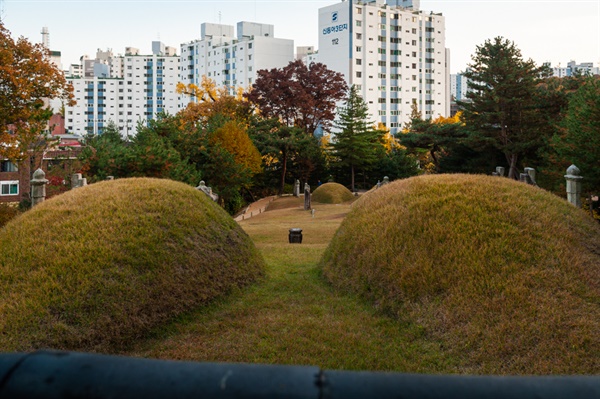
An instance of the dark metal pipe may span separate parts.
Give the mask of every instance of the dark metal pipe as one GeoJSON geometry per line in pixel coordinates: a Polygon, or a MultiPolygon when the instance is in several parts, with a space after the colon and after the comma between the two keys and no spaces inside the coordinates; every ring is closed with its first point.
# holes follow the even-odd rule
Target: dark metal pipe
{"type": "Polygon", "coordinates": [[[0,398],[143,398],[281,398],[314,399],[395,398],[411,399],[456,398],[600,398],[600,376],[497,377],[481,376],[455,376],[365,372],[321,371],[318,367],[186,362],[157,360],[67,352],[41,351],[27,354],[20,353],[0,354],[0,398]]]}

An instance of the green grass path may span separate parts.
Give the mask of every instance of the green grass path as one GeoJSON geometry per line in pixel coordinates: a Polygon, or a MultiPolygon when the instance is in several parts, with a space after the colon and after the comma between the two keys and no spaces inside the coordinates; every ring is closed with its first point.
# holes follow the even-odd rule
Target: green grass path
{"type": "Polygon", "coordinates": [[[337,293],[321,278],[318,266],[319,259],[345,215],[350,209],[350,205],[317,205],[314,219],[300,207],[300,200],[293,198],[283,198],[275,201],[268,211],[240,223],[264,255],[267,265],[267,274],[264,280],[183,318],[158,332],[151,339],[141,342],[128,354],[157,358],[202,361],[250,362],[255,363],[313,365],[326,369],[385,370],[438,373],[455,371],[456,367],[451,364],[435,342],[428,341],[418,326],[401,324],[378,313],[372,306],[357,298],[337,293]],[[293,227],[303,228],[303,244],[288,244],[287,239],[288,230],[293,227]]]}

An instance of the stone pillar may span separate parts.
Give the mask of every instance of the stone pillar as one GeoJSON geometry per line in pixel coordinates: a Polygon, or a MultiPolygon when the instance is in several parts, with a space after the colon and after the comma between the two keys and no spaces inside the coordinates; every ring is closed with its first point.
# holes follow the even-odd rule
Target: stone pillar
{"type": "Polygon", "coordinates": [[[77,188],[82,187],[87,185],[87,180],[86,178],[82,178],[82,174],[78,173],[72,175],[71,180],[71,188],[77,188]]]}
{"type": "Polygon", "coordinates": [[[46,196],[46,185],[48,181],[45,177],[45,173],[42,169],[38,169],[33,173],[33,178],[30,183],[32,192],[32,207],[44,201],[46,196]]]}
{"type": "Polygon", "coordinates": [[[71,188],[76,188],[80,187],[80,183],[82,179],[82,174],[78,173],[71,175],[71,188]]]}
{"type": "Polygon", "coordinates": [[[575,165],[571,165],[567,170],[567,175],[565,175],[566,182],[567,200],[572,204],[577,207],[581,208],[581,194],[582,184],[581,180],[584,178],[580,176],[580,171],[575,165]]]}
{"type": "Polygon", "coordinates": [[[306,184],[305,182],[304,191],[304,210],[310,210],[311,208],[311,196],[310,187],[307,182],[306,184]]]}
{"type": "Polygon", "coordinates": [[[528,176],[528,183],[533,185],[537,185],[536,180],[536,172],[534,168],[527,167],[523,169],[528,176]]]}
{"type": "Polygon", "coordinates": [[[295,182],[293,194],[294,197],[299,197],[300,189],[300,182],[301,181],[297,180],[295,182]]]}

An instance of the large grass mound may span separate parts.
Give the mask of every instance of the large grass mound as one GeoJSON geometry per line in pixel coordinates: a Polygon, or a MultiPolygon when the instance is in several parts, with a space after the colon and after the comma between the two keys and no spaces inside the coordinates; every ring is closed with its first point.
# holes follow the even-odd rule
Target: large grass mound
{"type": "Polygon", "coordinates": [[[333,204],[338,204],[346,202],[354,199],[352,192],[342,185],[338,183],[330,182],[317,187],[311,196],[311,201],[320,203],[333,204]]]}
{"type": "Polygon", "coordinates": [[[212,299],[251,282],[263,273],[264,261],[245,232],[217,205],[204,194],[182,183],[156,179],[124,179],[95,184],[52,198],[13,220],[0,233],[0,349],[4,351],[25,350],[47,347],[75,350],[114,351],[141,337],[151,329],[181,313],[198,307],[212,299]]]}
{"type": "Polygon", "coordinates": [[[392,183],[361,198],[342,224],[323,257],[324,275],[335,287],[357,293],[371,300],[378,307],[407,322],[422,326],[424,334],[441,343],[464,368],[463,372],[488,373],[600,373],[600,227],[586,214],[562,199],[540,189],[503,178],[459,175],[438,175],[417,177],[392,183]]]}

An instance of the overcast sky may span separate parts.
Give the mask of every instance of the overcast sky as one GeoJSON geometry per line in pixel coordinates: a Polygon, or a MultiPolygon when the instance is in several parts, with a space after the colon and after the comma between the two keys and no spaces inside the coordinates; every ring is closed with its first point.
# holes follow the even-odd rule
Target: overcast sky
{"type": "MultiPolygon", "coordinates": [[[[233,25],[240,21],[252,21],[275,25],[275,36],[294,40],[295,46],[306,45],[318,46],[318,9],[336,2],[336,0],[222,0],[218,1],[198,0],[0,0],[3,21],[13,36],[24,36],[35,42],[41,42],[41,29],[45,26],[49,27],[51,49],[62,52],[63,67],[76,62],[82,54],[94,56],[97,49],[111,48],[116,53],[123,53],[126,46],[139,48],[144,54],[151,53],[151,41],[159,39],[167,45],[179,48],[179,44],[200,38],[200,26],[202,22],[222,23],[233,25]]],[[[548,61],[554,66],[574,60],[578,62],[593,62],[596,66],[600,61],[600,0],[421,0],[421,9],[443,14],[446,18],[446,46],[451,50],[451,72],[456,73],[464,70],[477,46],[496,36],[502,36],[515,42],[525,58],[531,58],[538,64],[548,61]]]]}

